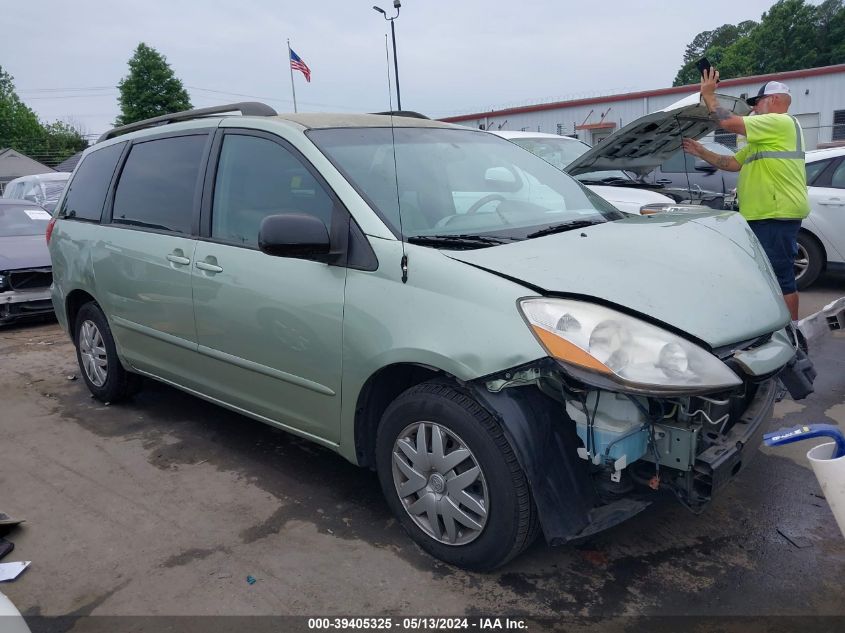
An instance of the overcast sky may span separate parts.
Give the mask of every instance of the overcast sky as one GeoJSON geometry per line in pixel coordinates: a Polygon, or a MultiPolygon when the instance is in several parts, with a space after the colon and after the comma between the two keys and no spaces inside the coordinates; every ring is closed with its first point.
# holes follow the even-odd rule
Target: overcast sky
{"type": "MultiPolygon", "coordinates": [[[[0,65],[15,78],[18,94],[45,122],[68,121],[95,135],[107,130],[118,113],[116,84],[127,72],[127,62],[139,42],[144,41],[164,55],[189,92],[195,108],[252,99],[264,101],[280,112],[293,110],[285,39],[312,70],[311,84],[295,73],[299,111],[374,111],[388,109],[386,42],[390,24],[371,8],[374,0],[326,0],[319,2],[280,0],[145,0],[138,2],[91,0],[3,0],[2,7],[3,34],[0,38],[0,65]]],[[[508,3],[473,0],[404,0],[396,25],[402,107],[438,117],[502,107],[671,86],[686,46],[698,32],[749,19],[759,20],[774,0],[710,0],[705,3],[684,3],[655,0],[617,2],[529,0],[508,3]]],[[[392,16],[392,0],[375,0],[392,16]]]]}

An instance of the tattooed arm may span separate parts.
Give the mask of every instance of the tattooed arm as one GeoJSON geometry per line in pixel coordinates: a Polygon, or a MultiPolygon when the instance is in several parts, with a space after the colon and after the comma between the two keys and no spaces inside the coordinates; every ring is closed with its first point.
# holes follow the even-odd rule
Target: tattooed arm
{"type": "Polygon", "coordinates": [[[717,97],[715,95],[715,90],[719,75],[718,71],[711,68],[702,75],[701,86],[701,97],[709,111],[712,119],[718,122],[719,126],[723,129],[736,134],[746,136],[746,130],[743,117],[735,115],[719,105],[717,97]]]}
{"type": "Polygon", "coordinates": [[[741,165],[733,156],[719,154],[706,149],[703,145],[694,139],[683,138],[683,150],[687,153],[702,159],[721,170],[737,172],[741,170],[741,165]]]}

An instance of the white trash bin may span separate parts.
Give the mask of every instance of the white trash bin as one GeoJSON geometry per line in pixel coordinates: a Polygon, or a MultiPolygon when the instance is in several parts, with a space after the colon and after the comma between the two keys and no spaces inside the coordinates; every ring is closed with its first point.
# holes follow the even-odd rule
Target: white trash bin
{"type": "Polygon", "coordinates": [[[820,484],[823,493],[833,513],[841,532],[845,538],[845,456],[833,458],[836,447],[836,442],[830,442],[815,447],[807,453],[807,457],[820,484]]]}

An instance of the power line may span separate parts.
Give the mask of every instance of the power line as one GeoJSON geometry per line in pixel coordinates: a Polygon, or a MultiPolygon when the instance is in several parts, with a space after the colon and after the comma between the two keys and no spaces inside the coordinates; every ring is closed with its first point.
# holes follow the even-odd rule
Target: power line
{"type": "MultiPolygon", "coordinates": [[[[21,93],[45,95],[28,97],[27,100],[54,100],[65,99],[110,97],[118,95],[117,87],[112,86],[97,86],[93,87],[61,88],[35,88],[17,91],[21,93]],[[97,93],[83,95],[75,94],[69,95],[52,93],[75,92],[84,92],[87,91],[98,91],[97,93]],[[101,91],[109,91],[104,93],[101,91]]],[[[292,100],[274,97],[253,95],[239,92],[224,91],[189,85],[184,85],[186,89],[216,94],[248,98],[264,101],[269,101],[292,104],[292,100]]],[[[315,102],[301,102],[306,105],[330,108],[336,108],[343,111],[359,111],[367,108],[351,108],[346,105],[342,106],[335,104],[331,104],[315,102]]]]}

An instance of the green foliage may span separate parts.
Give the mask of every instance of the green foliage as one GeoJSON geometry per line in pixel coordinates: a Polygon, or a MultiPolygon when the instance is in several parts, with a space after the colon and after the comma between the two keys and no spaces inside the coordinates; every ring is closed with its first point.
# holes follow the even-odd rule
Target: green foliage
{"type": "Polygon", "coordinates": [[[179,111],[191,109],[189,96],[183,85],[166,62],[166,58],[151,47],[142,42],[137,47],[132,58],[128,62],[129,74],[118,83],[121,114],[114,123],[119,126],[154,117],[179,111]]]}
{"type": "Polygon", "coordinates": [[[43,138],[41,146],[41,152],[46,158],[42,162],[52,167],[88,147],[88,141],[81,135],[80,131],[69,124],[58,121],[50,124],[44,124],[43,127],[46,133],[43,138]]]}
{"type": "Polygon", "coordinates": [[[761,18],[760,22],[746,21],[736,25],[726,24],[714,30],[699,33],[686,48],[682,65],[672,85],[695,84],[701,79],[694,62],[705,55],[719,71],[722,78],[728,78],[771,73],[836,64],[845,62],[845,7],[842,0],[827,0],[816,6],[802,0],[779,0],[761,18]]]}
{"type": "Polygon", "coordinates": [[[67,124],[58,122],[47,124],[41,123],[35,113],[21,101],[15,91],[13,77],[0,67],[0,149],[10,147],[48,166],[52,167],[81,150],[87,147],[88,143],[77,129],[67,124]]]}

